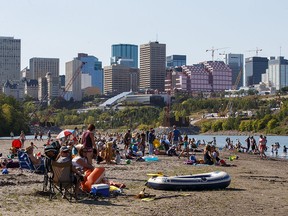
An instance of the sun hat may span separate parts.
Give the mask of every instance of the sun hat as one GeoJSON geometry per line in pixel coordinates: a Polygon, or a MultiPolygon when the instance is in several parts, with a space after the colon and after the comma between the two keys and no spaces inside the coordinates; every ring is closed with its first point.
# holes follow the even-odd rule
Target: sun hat
{"type": "Polygon", "coordinates": [[[84,149],[84,145],[82,144],[77,144],[75,147],[79,153],[79,149],[80,151],[83,147],[84,149]]]}
{"type": "Polygon", "coordinates": [[[60,148],[60,152],[65,152],[69,151],[69,148],[67,146],[63,146],[60,148]]]}

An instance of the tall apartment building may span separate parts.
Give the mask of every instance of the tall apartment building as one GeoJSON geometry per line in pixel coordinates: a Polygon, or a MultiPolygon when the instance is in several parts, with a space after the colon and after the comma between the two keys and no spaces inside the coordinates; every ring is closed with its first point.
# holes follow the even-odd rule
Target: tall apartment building
{"type": "Polygon", "coordinates": [[[137,45],[129,44],[113,44],[111,50],[111,60],[110,58],[111,65],[114,64],[123,64],[129,67],[138,68],[138,47],[137,45]]]}
{"type": "Polygon", "coordinates": [[[143,89],[151,89],[155,90],[164,91],[166,71],[166,44],[161,44],[157,41],[155,42],[151,42],[147,44],[144,44],[140,46],[140,88],[143,89]]]}
{"type": "Polygon", "coordinates": [[[208,61],[203,63],[205,67],[206,70],[209,71],[212,77],[212,87],[213,91],[217,92],[226,90],[231,89],[232,85],[232,70],[222,61],[208,61]]]}
{"type": "Polygon", "coordinates": [[[179,68],[174,68],[172,72],[170,70],[167,74],[166,80],[165,91],[169,91],[173,92],[175,88],[176,89],[184,91],[197,93],[202,92],[210,92],[212,91],[217,92],[226,90],[231,89],[232,83],[232,71],[224,62],[220,61],[208,61],[197,64],[183,66],[181,67],[182,71],[180,72],[179,68]],[[178,70],[178,72],[175,71],[178,70]]]}
{"type": "Polygon", "coordinates": [[[133,68],[122,65],[110,65],[112,66],[108,66],[104,67],[104,84],[105,82],[104,89],[104,94],[109,95],[115,95],[119,94],[123,92],[127,92],[131,90],[133,91],[137,91],[139,86],[139,69],[137,68],[133,68]]]}
{"type": "Polygon", "coordinates": [[[81,71],[78,70],[80,70],[83,63],[79,60],[76,57],[75,59],[71,61],[66,63],[65,72],[65,84],[66,88],[68,85],[68,89],[65,89],[66,91],[65,99],[68,100],[72,97],[73,97],[74,101],[81,101],[82,99],[81,80],[81,71]]]}
{"type": "Polygon", "coordinates": [[[183,72],[187,74],[190,79],[190,89],[188,89],[192,92],[211,92],[213,88],[212,83],[211,75],[206,69],[204,64],[202,63],[198,64],[196,64],[188,66],[182,66],[183,70],[183,72]]]}
{"type": "Polygon", "coordinates": [[[30,59],[30,75],[31,79],[35,79],[38,80],[38,78],[46,76],[47,72],[50,72],[52,77],[59,77],[59,59],[57,58],[41,58],[35,57],[30,59]]]}
{"type": "Polygon", "coordinates": [[[232,54],[230,53],[225,55],[225,62],[229,67],[232,71],[232,85],[233,85],[237,84],[236,89],[238,89],[242,86],[243,86],[244,65],[244,61],[243,54],[232,54]],[[237,79],[239,75],[240,77],[238,78],[240,78],[239,82],[237,79]]]}
{"type": "Polygon", "coordinates": [[[14,39],[14,37],[0,37],[0,86],[1,86],[8,80],[14,82],[19,82],[21,77],[20,74],[21,54],[21,40],[19,39],[14,39]]]}
{"type": "Polygon", "coordinates": [[[166,59],[166,66],[169,67],[180,67],[186,65],[186,55],[170,55],[172,56],[167,56],[166,59]]]}
{"type": "Polygon", "coordinates": [[[245,70],[243,78],[244,78],[244,84],[246,87],[251,86],[255,84],[259,84],[260,83],[262,78],[262,74],[265,74],[268,67],[268,59],[265,57],[250,57],[245,59],[245,70]]]}
{"type": "Polygon", "coordinates": [[[99,59],[94,56],[91,56],[87,54],[83,53],[79,53],[77,59],[84,63],[82,68],[81,70],[82,72],[81,77],[82,75],[81,82],[81,88],[84,89],[88,87],[92,87],[97,88],[99,93],[103,93],[103,75],[102,62],[98,60],[99,59]]]}
{"type": "Polygon", "coordinates": [[[280,90],[281,88],[286,87],[288,86],[288,60],[281,56],[280,56],[276,58],[271,56],[268,62],[268,69],[266,69],[266,73],[262,75],[262,82],[266,83],[267,86],[275,88],[276,90],[280,90]]]}

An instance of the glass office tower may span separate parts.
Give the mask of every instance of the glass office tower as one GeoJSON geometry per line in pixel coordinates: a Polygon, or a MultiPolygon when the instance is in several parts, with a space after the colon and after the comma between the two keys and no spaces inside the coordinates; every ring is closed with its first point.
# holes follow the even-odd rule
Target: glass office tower
{"type": "Polygon", "coordinates": [[[137,45],[129,44],[114,44],[113,46],[112,44],[111,57],[111,65],[114,64],[120,64],[119,61],[120,60],[121,60],[127,64],[127,62],[131,62],[129,64],[130,67],[138,68],[138,47],[137,45]],[[131,61],[132,60],[134,61],[131,61]]]}

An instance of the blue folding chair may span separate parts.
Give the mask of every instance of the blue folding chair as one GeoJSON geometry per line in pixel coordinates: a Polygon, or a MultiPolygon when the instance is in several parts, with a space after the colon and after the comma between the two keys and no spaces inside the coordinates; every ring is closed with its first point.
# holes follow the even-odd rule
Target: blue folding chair
{"type": "Polygon", "coordinates": [[[37,165],[34,165],[28,155],[25,151],[18,151],[18,155],[19,165],[20,169],[26,169],[32,172],[44,174],[45,170],[44,164],[44,160],[41,160],[41,164],[37,165]]]}

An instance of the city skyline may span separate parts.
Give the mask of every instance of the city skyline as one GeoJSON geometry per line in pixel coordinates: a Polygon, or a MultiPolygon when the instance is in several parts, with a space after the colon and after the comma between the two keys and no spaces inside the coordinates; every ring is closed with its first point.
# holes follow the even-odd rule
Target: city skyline
{"type": "Polygon", "coordinates": [[[288,16],[288,2],[281,0],[272,2],[258,0],[235,2],[224,0],[215,1],[205,0],[198,2],[183,0],[176,4],[170,0],[162,0],[154,1],[150,0],[140,1],[124,0],[98,1],[88,0],[80,2],[75,0],[49,1],[23,0],[7,1],[0,1],[0,19],[5,21],[0,25],[1,35],[21,39],[21,70],[29,65],[29,59],[34,57],[47,58],[60,58],[60,74],[65,74],[65,63],[71,61],[79,53],[88,53],[95,56],[103,63],[103,67],[109,65],[111,54],[111,45],[121,43],[134,44],[139,46],[156,40],[166,45],[166,56],[178,54],[187,56],[187,64],[189,65],[212,59],[210,49],[220,49],[215,51],[215,60],[224,60],[220,53],[239,53],[244,54],[244,58],[255,56],[256,51],[248,52],[250,50],[262,49],[258,55],[263,57],[278,56],[288,57],[288,49],[286,37],[285,21],[288,16]]]}

